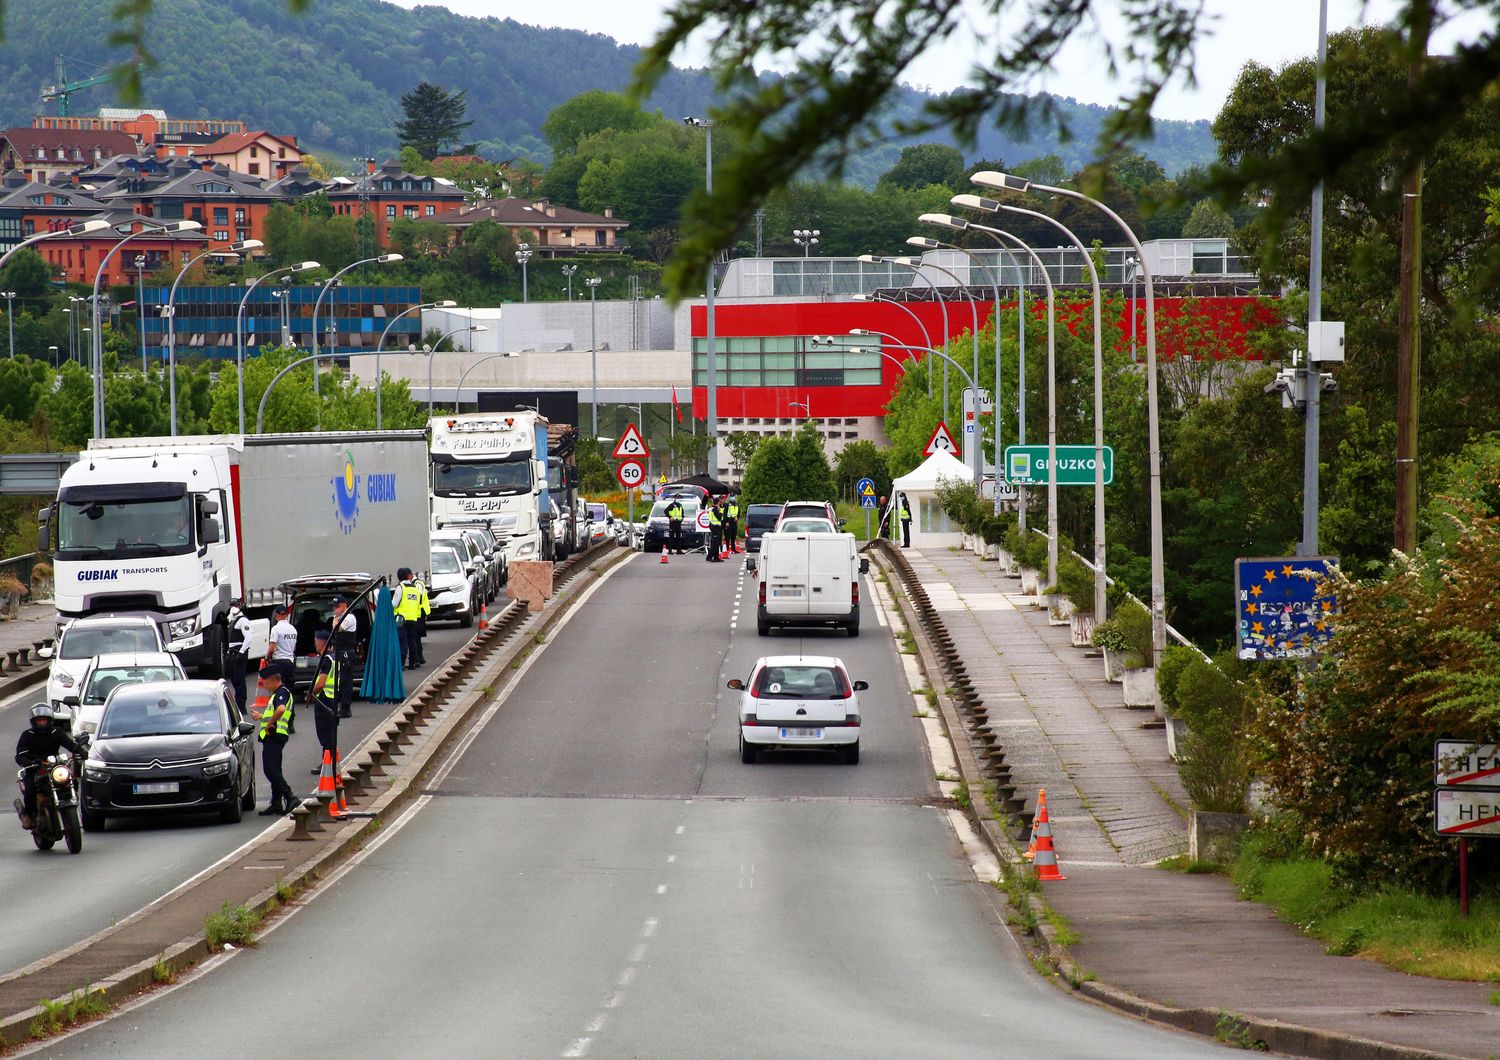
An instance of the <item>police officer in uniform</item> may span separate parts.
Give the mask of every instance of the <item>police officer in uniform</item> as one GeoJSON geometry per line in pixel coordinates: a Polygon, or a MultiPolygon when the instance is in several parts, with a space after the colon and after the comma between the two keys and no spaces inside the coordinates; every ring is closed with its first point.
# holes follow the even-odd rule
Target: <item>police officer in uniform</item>
{"type": "Polygon", "coordinates": [[[393,603],[393,609],[398,622],[404,668],[409,670],[418,668],[417,660],[420,656],[420,649],[417,637],[417,623],[421,616],[422,591],[412,582],[412,570],[408,567],[402,567],[397,572],[399,583],[393,603]]]}
{"type": "Polygon", "coordinates": [[[237,708],[243,714],[246,710],[246,681],[248,658],[248,648],[247,641],[251,628],[250,620],[245,616],[241,608],[241,601],[233,600],[227,616],[228,642],[226,659],[227,665],[227,676],[235,695],[237,708]]]}
{"type": "Polygon", "coordinates": [[[901,494],[899,502],[899,517],[901,525],[903,538],[903,548],[910,548],[910,535],[911,513],[905,495],[901,494]]]}
{"type": "Polygon", "coordinates": [[[724,509],[724,536],[728,551],[732,553],[737,551],[739,508],[737,497],[732,496],[727,498],[724,509]]]}
{"type": "Polygon", "coordinates": [[[706,562],[722,562],[719,554],[722,547],[723,523],[719,502],[716,500],[711,502],[707,510],[709,522],[709,540],[706,558],[706,562]]]}
{"type": "Polygon", "coordinates": [[[321,751],[337,751],[337,719],[340,715],[338,697],[342,666],[334,654],[325,652],[330,638],[330,631],[320,630],[313,635],[321,658],[309,697],[313,709],[316,733],[321,751]]]}
{"type": "Polygon", "coordinates": [[[290,689],[295,673],[295,657],[298,635],[296,627],[289,620],[290,608],[284,605],[276,607],[274,614],[276,620],[270,632],[270,649],[269,658],[272,667],[279,669],[284,684],[290,689]]]}
{"type": "Polygon", "coordinates": [[[340,595],[333,598],[332,642],[337,664],[337,698],[338,718],[352,718],[351,710],[357,642],[357,619],[349,609],[347,597],[340,595]]]}
{"type": "Polygon", "coordinates": [[[685,513],[684,508],[679,498],[672,497],[665,510],[665,514],[668,520],[668,546],[671,552],[679,555],[683,553],[682,523],[685,513]]]}
{"type": "Polygon", "coordinates": [[[416,650],[416,663],[418,667],[425,666],[425,650],[424,643],[427,630],[427,621],[431,611],[430,600],[425,583],[422,579],[414,574],[412,579],[413,583],[420,593],[420,611],[416,626],[415,642],[416,650]]]}
{"type": "Polygon", "coordinates": [[[298,800],[283,774],[283,754],[290,734],[295,705],[290,688],[283,683],[281,670],[273,666],[265,668],[262,678],[270,694],[269,705],[260,717],[259,738],[262,744],[261,756],[264,773],[271,790],[271,801],[266,810],[261,811],[260,816],[277,816],[286,814],[296,807],[298,800]]]}

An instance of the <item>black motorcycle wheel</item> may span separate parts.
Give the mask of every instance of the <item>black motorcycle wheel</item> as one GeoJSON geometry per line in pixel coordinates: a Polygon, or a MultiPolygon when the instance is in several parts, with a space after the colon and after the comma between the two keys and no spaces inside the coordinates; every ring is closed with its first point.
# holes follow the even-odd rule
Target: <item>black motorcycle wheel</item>
{"type": "Polygon", "coordinates": [[[83,833],[79,819],[77,807],[68,806],[60,809],[66,846],[69,854],[77,854],[83,849],[83,833]]]}

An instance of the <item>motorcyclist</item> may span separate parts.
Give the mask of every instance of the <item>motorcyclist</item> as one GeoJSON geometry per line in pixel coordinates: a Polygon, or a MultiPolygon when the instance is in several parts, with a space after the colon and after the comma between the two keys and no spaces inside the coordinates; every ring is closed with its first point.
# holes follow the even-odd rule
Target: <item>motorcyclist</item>
{"type": "Polygon", "coordinates": [[[54,724],[53,710],[47,703],[37,703],[31,709],[28,727],[19,737],[15,757],[15,762],[23,768],[20,780],[21,795],[20,810],[23,827],[29,831],[33,828],[32,811],[36,803],[35,767],[65,747],[81,758],[82,753],[79,745],[65,730],[54,724]]]}

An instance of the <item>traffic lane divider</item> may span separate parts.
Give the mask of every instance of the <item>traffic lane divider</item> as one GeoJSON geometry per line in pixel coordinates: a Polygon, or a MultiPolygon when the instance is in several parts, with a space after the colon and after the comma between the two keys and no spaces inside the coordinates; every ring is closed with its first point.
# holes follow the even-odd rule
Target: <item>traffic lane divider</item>
{"type": "MultiPolygon", "coordinates": [[[[204,934],[204,919],[225,904],[246,906],[266,914],[279,906],[278,884],[299,891],[358,848],[386,817],[417,795],[438,761],[490,696],[483,681],[474,681],[472,689],[447,706],[430,731],[419,734],[420,745],[386,768],[388,784],[365,809],[373,818],[326,825],[311,845],[293,840],[291,820],[276,823],[239,851],[237,856],[168,901],[160,900],[127,920],[0,980],[0,1051],[30,1039],[33,1022],[45,1015],[37,997],[65,1003],[75,992],[100,993],[114,1003],[151,984],[158,960],[173,975],[211,953],[204,934]],[[266,873],[284,865],[267,887],[266,873]]],[[[605,545],[577,555],[578,564],[545,610],[520,621],[481,669],[503,679],[513,665],[539,646],[535,635],[546,633],[570,611],[585,589],[635,553],[605,545]]],[[[414,694],[445,692],[435,672],[414,694]]],[[[374,747],[395,725],[375,731],[363,742],[374,747]]],[[[439,671],[456,671],[451,663],[439,671]]],[[[392,716],[404,713],[405,703],[392,716]]]]}

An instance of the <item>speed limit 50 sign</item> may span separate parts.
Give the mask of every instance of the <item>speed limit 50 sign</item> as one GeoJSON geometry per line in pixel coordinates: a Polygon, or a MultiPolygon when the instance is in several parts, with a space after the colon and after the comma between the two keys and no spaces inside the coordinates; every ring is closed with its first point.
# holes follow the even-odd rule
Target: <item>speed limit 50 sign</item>
{"type": "Polygon", "coordinates": [[[617,477],[620,483],[627,489],[637,488],[644,482],[646,475],[646,469],[640,461],[632,460],[624,460],[617,467],[617,477]]]}

